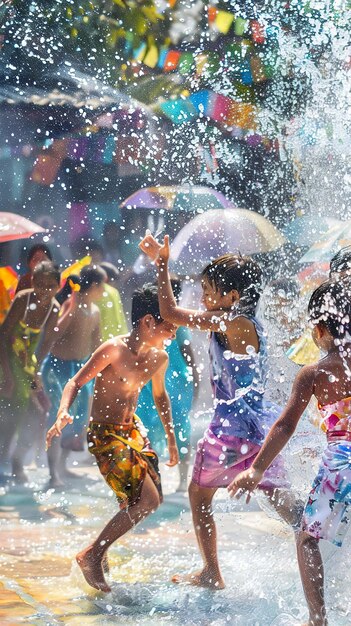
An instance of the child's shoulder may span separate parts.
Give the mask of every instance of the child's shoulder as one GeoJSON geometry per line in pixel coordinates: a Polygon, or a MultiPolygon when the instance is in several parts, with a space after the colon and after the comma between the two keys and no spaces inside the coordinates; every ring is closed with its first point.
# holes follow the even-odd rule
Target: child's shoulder
{"type": "Polygon", "coordinates": [[[164,363],[168,362],[169,358],[168,354],[164,348],[161,348],[154,347],[150,348],[149,356],[157,361],[160,365],[160,366],[164,363]]]}

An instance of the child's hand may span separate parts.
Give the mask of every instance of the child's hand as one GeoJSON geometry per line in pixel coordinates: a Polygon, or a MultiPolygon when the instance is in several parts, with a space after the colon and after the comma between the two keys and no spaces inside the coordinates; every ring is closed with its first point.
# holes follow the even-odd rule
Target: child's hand
{"type": "Polygon", "coordinates": [[[160,247],[159,252],[159,259],[165,262],[169,261],[170,255],[169,236],[170,235],[165,235],[164,238],[163,245],[160,247]]]}
{"type": "Polygon", "coordinates": [[[141,242],[140,241],[139,247],[149,259],[153,262],[157,261],[161,247],[160,243],[154,238],[148,230],[147,233],[141,242]]]}
{"type": "Polygon", "coordinates": [[[58,417],[55,423],[48,431],[46,437],[46,448],[47,450],[50,446],[54,437],[58,437],[62,434],[62,429],[68,424],[73,424],[73,417],[70,416],[67,411],[59,411],[58,417]]]}
{"type": "Polygon", "coordinates": [[[249,468],[238,475],[229,485],[227,489],[231,497],[235,496],[238,500],[246,491],[247,494],[246,499],[246,503],[250,502],[251,493],[257,486],[262,479],[263,473],[259,471],[252,468],[249,468]]]}
{"type": "Polygon", "coordinates": [[[179,456],[178,449],[176,443],[172,444],[168,444],[169,453],[169,457],[170,457],[168,462],[166,462],[166,465],[170,467],[177,465],[179,462],[179,456]]]}
{"type": "Polygon", "coordinates": [[[139,247],[148,257],[152,262],[156,262],[158,264],[159,260],[166,262],[170,258],[169,236],[165,234],[164,240],[162,246],[151,234],[147,234],[141,242],[140,241],[139,247]]]}

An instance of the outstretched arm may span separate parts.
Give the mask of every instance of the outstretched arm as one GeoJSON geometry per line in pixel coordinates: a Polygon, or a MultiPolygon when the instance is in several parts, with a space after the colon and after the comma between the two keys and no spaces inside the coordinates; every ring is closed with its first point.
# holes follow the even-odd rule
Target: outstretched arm
{"type": "MultiPolygon", "coordinates": [[[[271,464],[276,456],[280,453],[293,434],[300,418],[307,406],[313,394],[316,366],[306,366],[300,371],[296,377],[288,403],[280,417],[274,424],[269,432],[265,441],[261,449],[250,468],[239,474],[228,487],[228,491],[232,497],[236,495],[241,495],[241,490],[252,492],[257,486],[262,479],[264,473],[271,464]]],[[[247,495],[248,502],[251,495],[247,495]]]]}
{"type": "Polygon", "coordinates": [[[169,236],[165,235],[162,247],[151,235],[147,235],[142,241],[139,246],[152,260],[156,260],[158,267],[158,282],[160,313],[162,318],[179,326],[184,326],[217,332],[225,332],[230,324],[228,317],[228,312],[220,310],[216,311],[206,311],[186,309],[178,306],[173,293],[168,267],[170,253],[169,242],[169,236]]]}
{"type": "Polygon", "coordinates": [[[68,381],[64,388],[55,424],[47,431],[46,444],[48,449],[54,436],[60,436],[63,428],[68,424],[72,423],[73,419],[69,414],[69,410],[77,395],[79,390],[86,384],[106,368],[111,362],[114,349],[114,340],[110,340],[99,347],[83,367],[79,371],[75,376],[68,381]]]}
{"type": "Polygon", "coordinates": [[[152,390],[153,396],[158,413],[163,425],[167,439],[169,455],[170,459],[167,463],[168,466],[175,466],[179,461],[179,456],[174,431],[171,409],[170,399],[165,386],[165,376],[168,365],[168,359],[166,353],[164,353],[164,358],[159,368],[152,378],[152,390]]]}

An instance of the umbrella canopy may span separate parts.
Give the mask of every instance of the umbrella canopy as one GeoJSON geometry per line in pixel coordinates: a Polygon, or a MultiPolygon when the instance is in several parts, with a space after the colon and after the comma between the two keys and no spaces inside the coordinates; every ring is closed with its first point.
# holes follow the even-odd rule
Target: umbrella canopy
{"type": "Polygon", "coordinates": [[[312,263],[326,261],[330,261],[330,258],[339,250],[345,246],[351,245],[351,220],[347,220],[333,226],[326,235],[325,235],[318,241],[303,255],[299,261],[299,263],[312,263]]]}
{"type": "Polygon", "coordinates": [[[143,188],[134,193],[121,203],[120,208],[124,207],[140,209],[162,209],[172,211],[177,211],[202,212],[207,209],[228,208],[233,206],[231,202],[221,193],[214,189],[202,186],[183,185],[185,186],[160,186],[143,188]]]}
{"type": "Polygon", "coordinates": [[[18,239],[27,238],[36,233],[45,232],[44,228],[22,216],[12,213],[4,212],[0,212],[0,243],[18,239]]]}
{"type": "Polygon", "coordinates": [[[294,219],[293,221],[284,228],[283,232],[285,236],[289,241],[297,246],[311,246],[315,243],[320,240],[321,236],[327,234],[335,225],[340,225],[341,221],[334,218],[318,217],[317,218],[310,215],[304,215],[294,219]]]}
{"type": "Polygon", "coordinates": [[[198,274],[209,261],[228,252],[234,253],[238,251],[243,254],[263,253],[277,249],[286,242],[284,236],[264,217],[252,211],[232,208],[233,209],[224,209],[210,210],[192,219],[177,235],[172,246],[171,253],[174,268],[181,273],[198,274]]]}

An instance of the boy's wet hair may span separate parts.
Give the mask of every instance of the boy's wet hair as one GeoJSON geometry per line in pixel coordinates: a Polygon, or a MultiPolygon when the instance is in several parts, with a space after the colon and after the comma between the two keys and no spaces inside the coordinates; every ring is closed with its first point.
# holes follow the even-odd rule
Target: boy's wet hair
{"type": "Polygon", "coordinates": [[[333,338],[342,340],[345,339],[351,343],[351,280],[345,280],[339,281],[329,280],[323,283],[313,292],[308,305],[308,312],[310,321],[314,325],[321,324],[327,329],[333,338]]]}
{"type": "Polygon", "coordinates": [[[240,306],[255,311],[262,291],[262,271],[259,265],[251,257],[238,254],[226,254],[216,259],[207,265],[202,272],[201,277],[205,279],[217,290],[223,295],[233,290],[238,291],[240,298],[240,306]]]}
{"type": "Polygon", "coordinates": [[[89,265],[82,268],[79,279],[80,289],[82,293],[86,292],[94,285],[99,285],[105,282],[106,278],[106,272],[99,266],[89,265]]]}
{"type": "Polygon", "coordinates": [[[27,263],[28,265],[37,252],[42,252],[48,257],[49,261],[53,260],[52,254],[48,246],[44,244],[39,243],[32,246],[28,251],[26,259],[27,259],[27,263]]]}
{"type": "Polygon", "coordinates": [[[350,245],[343,248],[336,253],[332,258],[330,262],[330,268],[329,275],[331,279],[335,273],[337,274],[348,271],[351,273],[351,245],[350,245]]]}
{"type": "Polygon", "coordinates": [[[50,261],[42,261],[34,267],[33,276],[33,281],[44,275],[49,276],[56,281],[59,286],[60,282],[60,272],[58,268],[55,264],[50,261]]]}
{"type": "Polygon", "coordinates": [[[158,295],[158,290],[157,286],[150,284],[145,284],[143,287],[134,291],[132,298],[132,308],[131,315],[133,328],[136,328],[143,317],[150,314],[155,319],[156,323],[161,323],[163,320],[160,314],[158,295]]]}

